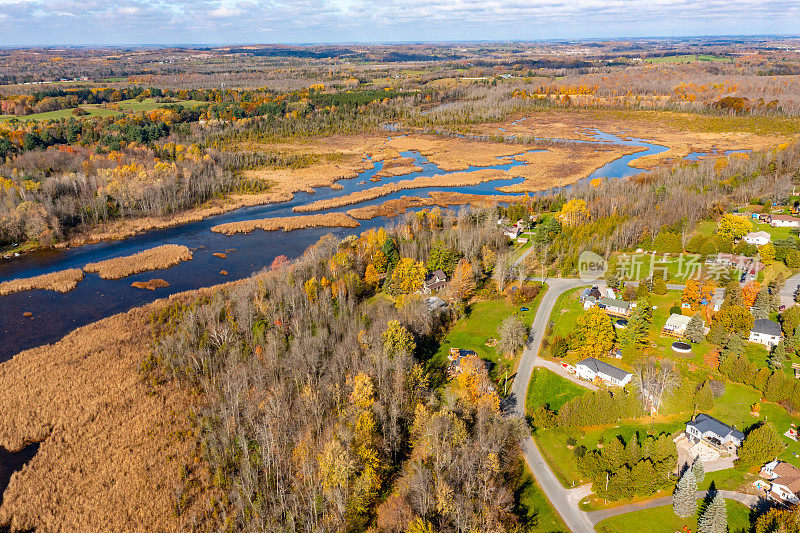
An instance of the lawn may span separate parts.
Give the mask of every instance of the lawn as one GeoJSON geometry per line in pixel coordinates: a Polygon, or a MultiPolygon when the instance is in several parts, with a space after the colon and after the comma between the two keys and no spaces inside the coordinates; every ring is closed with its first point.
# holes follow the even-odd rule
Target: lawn
{"type": "Polygon", "coordinates": [[[584,288],[583,286],[564,293],[557,298],[550,316],[549,324],[552,324],[551,334],[551,338],[557,335],[566,338],[569,333],[574,330],[577,318],[584,313],[583,307],[580,301],[579,297],[584,288]]]}
{"type": "Polygon", "coordinates": [[[193,100],[179,101],[172,103],[158,103],[155,98],[147,98],[140,102],[134,99],[124,100],[117,103],[123,109],[136,112],[147,112],[152,110],[170,105],[180,105],[186,107],[194,107],[200,105],[206,104],[207,102],[193,100]]]}
{"type": "Polygon", "coordinates": [[[692,55],[681,55],[647,58],[645,62],[657,64],[670,63],[683,63],[704,62],[727,61],[731,61],[730,58],[716,56],[705,54],[692,55]]]}
{"type": "Polygon", "coordinates": [[[587,389],[584,388],[544,368],[535,368],[532,374],[527,393],[526,400],[526,412],[530,413],[541,405],[546,404],[553,410],[557,410],[570,400],[583,394],[587,389]]]}
{"type": "Polygon", "coordinates": [[[528,532],[544,532],[542,533],[568,532],[569,530],[557,512],[552,506],[541,488],[525,464],[523,474],[515,491],[516,506],[522,518],[528,532]]]}
{"type": "Polygon", "coordinates": [[[546,285],[535,300],[519,306],[511,306],[506,299],[497,299],[480,301],[470,304],[466,311],[466,315],[455,323],[450,331],[441,342],[438,350],[431,361],[431,365],[442,366],[446,365],[450,347],[475,351],[482,359],[490,361],[496,365],[501,360],[496,348],[485,345],[489,339],[498,337],[498,328],[506,317],[516,313],[529,327],[535,316],[537,308],[546,290],[546,285]],[[527,307],[529,311],[520,311],[521,307],[527,307]]]}
{"type": "MultiPolygon", "coordinates": [[[[594,529],[599,533],[625,533],[633,531],[640,533],[659,533],[677,531],[682,531],[684,526],[692,531],[697,531],[697,518],[682,519],[676,516],[671,505],[637,511],[609,518],[598,523],[594,529]]],[[[732,533],[745,532],[750,531],[749,509],[742,504],[731,500],[726,500],[727,507],[728,531],[732,533]]]]}
{"type": "MultiPolygon", "coordinates": [[[[73,109],[64,109],[55,111],[20,116],[6,115],[0,115],[0,121],[5,121],[16,118],[22,121],[39,121],[54,120],[73,117],[72,113],[73,109]]],[[[134,99],[124,100],[117,103],[122,110],[132,112],[148,112],[158,108],[174,104],[164,103],[159,103],[153,98],[148,98],[141,102],[134,99]]],[[[89,114],[79,118],[87,118],[101,116],[113,116],[120,115],[121,112],[93,104],[87,104],[79,106],[89,114]]],[[[175,102],[174,105],[181,105],[187,107],[193,107],[207,103],[202,101],[188,100],[175,102]]]]}

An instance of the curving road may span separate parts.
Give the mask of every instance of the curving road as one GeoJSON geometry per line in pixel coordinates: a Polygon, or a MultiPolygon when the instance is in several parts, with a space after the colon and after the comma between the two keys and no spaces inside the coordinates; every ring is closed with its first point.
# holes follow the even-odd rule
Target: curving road
{"type": "MultiPolygon", "coordinates": [[[[538,355],[551,313],[558,297],[565,292],[586,284],[578,279],[551,278],[546,280],[548,288],[540,303],[530,331],[529,338],[520,360],[511,391],[512,402],[515,415],[525,418],[525,398],[534,366],[545,366],[538,355]]],[[[531,471],[553,506],[560,515],[570,530],[575,533],[593,532],[593,524],[587,513],[580,510],[575,490],[564,489],[549,467],[531,437],[527,435],[521,444],[524,457],[531,471]]],[[[584,382],[578,382],[583,385],[590,385],[584,382]]]]}

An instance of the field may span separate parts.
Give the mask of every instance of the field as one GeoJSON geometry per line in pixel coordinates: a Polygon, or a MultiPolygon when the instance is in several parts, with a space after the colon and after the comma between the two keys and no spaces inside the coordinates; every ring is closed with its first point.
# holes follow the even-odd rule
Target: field
{"type": "Polygon", "coordinates": [[[679,55],[659,57],[654,57],[645,59],[645,62],[649,63],[658,64],[683,63],[706,62],[733,61],[729,58],[705,54],[699,54],[697,55],[679,55]]]}
{"type": "Polygon", "coordinates": [[[524,472],[515,491],[518,507],[523,515],[523,519],[527,521],[528,527],[526,531],[533,533],[565,533],[569,531],[567,527],[557,512],[552,506],[546,496],[526,465],[523,465],[524,472]]]}
{"type": "Polygon", "coordinates": [[[75,288],[78,282],[82,280],[84,276],[83,270],[78,269],[69,269],[27,278],[20,278],[0,283],[0,295],[5,295],[20,291],[35,289],[51,290],[59,292],[67,292],[75,288]]]}
{"type": "Polygon", "coordinates": [[[441,367],[446,364],[450,348],[466,349],[475,351],[477,355],[483,359],[494,363],[496,368],[501,359],[495,348],[486,345],[487,340],[498,337],[498,328],[504,319],[512,314],[517,314],[529,327],[532,322],[544,292],[542,290],[535,300],[524,304],[528,311],[521,311],[519,306],[511,306],[506,299],[498,299],[478,301],[469,305],[465,317],[457,321],[441,342],[438,350],[430,363],[441,367]]]}
{"type": "Polygon", "coordinates": [[[88,264],[84,266],[84,272],[96,272],[102,279],[117,279],[141,272],[166,268],[192,259],[193,254],[188,247],[182,245],[166,244],[128,256],[124,256],[88,264]]]}
{"type": "Polygon", "coordinates": [[[148,98],[140,102],[133,99],[120,101],[116,103],[121,109],[121,111],[94,104],[87,104],[78,106],[89,114],[77,117],[72,113],[74,108],[60,110],[19,116],[11,115],[0,115],[0,121],[6,121],[14,119],[21,121],[39,121],[54,120],[73,117],[78,118],[83,118],[117,116],[123,114],[123,112],[147,112],[170,105],[181,105],[187,107],[193,107],[207,103],[195,100],[177,101],[172,104],[168,103],[159,103],[153,98],[148,98]]]}
{"type": "Polygon", "coordinates": [[[550,409],[557,411],[565,403],[574,398],[583,394],[587,389],[573,383],[544,368],[534,368],[528,388],[526,400],[526,412],[529,413],[543,404],[547,404],[550,409]]]}
{"type": "MultiPolygon", "coordinates": [[[[662,533],[668,531],[686,531],[685,527],[692,531],[697,531],[697,516],[689,519],[682,519],[676,516],[671,505],[653,508],[616,516],[602,521],[595,526],[595,530],[599,533],[625,533],[633,531],[644,533],[662,533]]],[[[728,524],[728,532],[733,533],[745,533],[750,531],[749,509],[740,503],[730,500],[726,500],[728,524]]]]}
{"type": "Polygon", "coordinates": [[[312,227],[359,227],[359,222],[345,213],[327,213],[322,214],[288,217],[280,217],[233,222],[211,227],[212,231],[229,235],[240,233],[248,233],[256,229],[260,229],[264,231],[274,231],[279,230],[290,231],[312,227]]]}

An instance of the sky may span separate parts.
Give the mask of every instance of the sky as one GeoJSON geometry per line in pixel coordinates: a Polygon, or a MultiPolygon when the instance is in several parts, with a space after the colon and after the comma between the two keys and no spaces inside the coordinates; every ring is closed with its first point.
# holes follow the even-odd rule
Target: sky
{"type": "Polygon", "coordinates": [[[102,45],[300,43],[515,40],[690,36],[697,35],[797,35],[800,31],[800,0],[403,0],[0,0],[0,46],[42,45],[102,45]]]}

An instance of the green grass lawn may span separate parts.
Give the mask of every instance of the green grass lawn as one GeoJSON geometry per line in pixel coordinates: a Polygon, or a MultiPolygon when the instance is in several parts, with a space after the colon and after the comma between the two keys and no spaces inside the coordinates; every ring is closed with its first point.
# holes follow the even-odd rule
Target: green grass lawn
{"type": "MultiPolygon", "coordinates": [[[[73,109],[64,109],[50,112],[32,114],[23,116],[4,115],[0,115],[0,121],[5,121],[16,118],[22,121],[40,121],[53,120],[67,118],[74,116],[72,113],[73,109]]],[[[122,110],[132,112],[148,112],[158,108],[173,104],[165,103],[159,103],[153,98],[148,98],[143,101],[139,102],[134,99],[124,100],[117,103],[122,110]]],[[[79,106],[90,114],[78,118],[85,118],[101,116],[116,116],[122,114],[121,112],[103,107],[99,105],[89,104],[79,106]]],[[[207,103],[194,100],[174,102],[175,105],[181,105],[185,107],[193,107],[207,103]]]]}
{"type": "MultiPolygon", "coordinates": [[[[697,517],[683,519],[676,516],[671,505],[642,510],[612,517],[602,521],[595,526],[595,530],[599,533],[626,533],[634,531],[638,533],[661,533],[677,531],[682,531],[684,526],[693,531],[697,531],[697,517]]],[[[742,504],[731,500],[726,500],[728,524],[728,532],[733,533],[746,532],[750,530],[749,509],[742,504]]]]}
{"type": "MultiPolygon", "coordinates": [[[[496,348],[485,345],[489,339],[498,337],[498,328],[506,317],[516,313],[529,327],[535,316],[537,308],[546,290],[546,286],[534,301],[518,306],[511,306],[505,298],[474,302],[468,306],[465,317],[459,319],[441,342],[438,350],[431,361],[431,365],[442,366],[446,365],[450,347],[475,351],[482,359],[490,361],[496,365],[501,360],[496,348]],[[529,311],[521,311],[520,307],[527,307],[529,311]]],[[[512,361],[512,370],[517,361],[512,361]]]]}
{"type": "Polygon", "coordinates": [[[515,491],[516,506],[522,518],[528,532],[541,532],[545,533],[568,532],[569,530],[557,512],[552,506],[541,488],[525,464],[523,474],[515,491]]]}
{"type": "Polygon", "coordinates": [[[579,297],[585,287],[580,287],[561,294],[557,299],[551,313],[549,323],[553,325],[551,333],[551,339],[557,335],[565,337],[574,329],[577,318],[584,313],[579,297]]]}
{"type": "Polygon", "coordinates": [[[587,389],[584,388],[544,368],[535,368],[532,374],[527,393],[526,400],[526,412],[530,413],[541,405],[546,404],[553,410],[557,411],[567,402],[572,399],[583,394],[587,389]]]}
{"type": "MultiPolygon", "coordinates": [[[[53,120],[73,117],[72,109],[64,109],[55,111],[20,116],[8,115],[0,115],[0,121],[7,121],[16,118],[22,122],[29,121],[40,121],[53,120]]],[[[84,118],[102,116],[116,116],[122,114],[118,111],[98,107],[94,107],[88,106],[80,106],[90,114],[74,118],[84,118]]]]}
{"type": "Polygon", "coordinates": [[[689,55],[681,55],[649,58],[645,59],[645,62],[656,64],[675,63],[711,62],[720,61],[733,61],[729,58],[716,56],[705,54],[694,55],[693,53],[689,55]]]}

